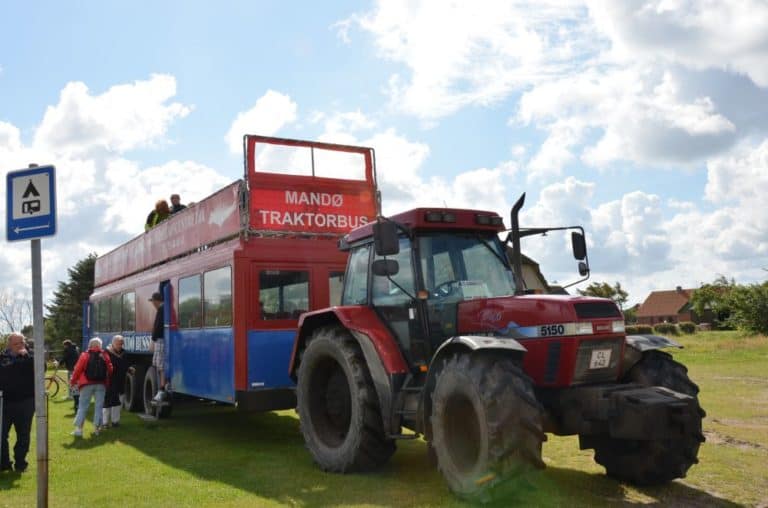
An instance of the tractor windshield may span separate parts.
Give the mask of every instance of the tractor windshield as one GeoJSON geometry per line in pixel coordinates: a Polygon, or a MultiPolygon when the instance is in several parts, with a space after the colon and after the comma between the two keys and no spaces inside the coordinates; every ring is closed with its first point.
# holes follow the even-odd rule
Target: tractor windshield
{"type": "Polygon", "coordinates": [[[425,289],[430,293],[430,299],[447,299],[457,301],[476,298],[483,298],[512,295],[515,291],[511,268],[506,261],[506,253],[495,234],[479,235],[475,233],[459,234],[454,232],[427,234],[419,237],[418,242],[420,259],[425,289]]]}

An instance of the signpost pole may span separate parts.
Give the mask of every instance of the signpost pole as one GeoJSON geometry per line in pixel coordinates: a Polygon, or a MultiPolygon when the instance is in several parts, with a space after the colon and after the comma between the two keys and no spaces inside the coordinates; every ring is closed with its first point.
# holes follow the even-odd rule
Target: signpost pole
{"type": "Polygon", "coordinates": [[[37,508],[44,508],[48,507],[48,444],[47,419],[47,408],[45,402],[44,376],[45,372],[45,352],[44,333],[41,272],[41,246],[40,239],[32,239],[31,244],[33,313],[33,323],[35,352],[34,357],[35,385],[36,438],[37,460],[37,508]]]}

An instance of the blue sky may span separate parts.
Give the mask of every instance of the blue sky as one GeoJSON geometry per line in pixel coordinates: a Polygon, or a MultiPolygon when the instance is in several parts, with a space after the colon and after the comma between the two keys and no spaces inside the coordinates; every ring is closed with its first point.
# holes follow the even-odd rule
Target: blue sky
{"type": "MultiPolygon", "coordinates": [[[[237,140],[248,133],[368,145],[376,149],[385,214],[422,204],[490,208],[508,217],[509,207],[523,190],[529,195],[522,219],[527,225],[582,224],[587,228],[594,281],[619,282],[630,291],[630,302],[641,302],[650,290],[697,286],[722,274],[745,283],[765,280],[768,263],[768,213],[761,197],[768,185],[768,7],[761,1],[707,2],[672,0],[621,2],[592,0],[393,2],[134,2],[130,4],[79,2],[0,3],[0,165],[6,171],[25,167],[27,162],[54,163],[59,171],[61,232],[44,243],[44,285],[47,296],[73,263],[92,251],[103,253],[138,233],[154,200],[179,190],[185,200],[195,201],[242,175],[242,159],[237,140]]],[[[0,287],[23,297],[29,292],[29,260],[26,245],[4,243],[0,251],[0,287]]],[[[570,281],[576,273],[559,238],[527,247],[551,280],[570,281]]]]}

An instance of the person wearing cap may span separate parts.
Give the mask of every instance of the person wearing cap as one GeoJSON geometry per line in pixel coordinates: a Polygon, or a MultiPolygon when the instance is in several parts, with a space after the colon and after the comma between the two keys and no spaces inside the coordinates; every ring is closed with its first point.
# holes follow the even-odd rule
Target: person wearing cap
{"type": "Polygon", "coordinates": [[[171,215],[176,213],[186,208],[186,206],[180,203],[180,198],[179,194],[171,194],[170,198],[172,205],[170,211],[171,215]]]}
{"type": "Polygon", "coordinates": [[[157,402],[161,402],[165,394],[165,389],[164,356],[164,333],[163,300],[161,293],[155,292],[149,300],[153,304],[156,309],[156,314],[151,337],[154,351],[152,360],[152,364],[156,369],[158,373],[159,389],[153,400],[157,402]]]}

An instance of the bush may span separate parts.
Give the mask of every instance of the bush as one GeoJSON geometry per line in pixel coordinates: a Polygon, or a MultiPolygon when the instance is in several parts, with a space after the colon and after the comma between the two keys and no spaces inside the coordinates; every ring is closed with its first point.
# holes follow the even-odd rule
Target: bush
{"type": "Polygon", "coordinates": [[[640,333],[638,330],[638,326],[632,325],[626,325],[625,328],[625,333],[628,335],[635,335],[640,333]]]}
{"type": "Polygon", "coordinates": [[[678,335],[679,331],[677,327],[674,323],[660,323],[656,325],[655,324],[654,329],[655,333],[661,334],[674,335],[678,335]]]}
{"type": "Polygon", "coordinates": [[[768,334],[768,282],[761,284],[753,284],[746,286],[738,286],[731,291],[730,299],[733,309],[729,321],[740,329],[753,333],[768,334]]]}
{"type": "Polygon", "coordinates": [[[692,322],[682,322],[678,324],[678,327],[680,331],[686,334],[692,334],[696,332],[696,324],[692,322]]]}
{"type": "Polygon", "coordinates": [[[652,334],[653,332],[653,328],[649,325],[637,325],[637,329],[639,334],[652,334]]]}

